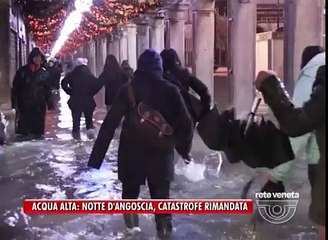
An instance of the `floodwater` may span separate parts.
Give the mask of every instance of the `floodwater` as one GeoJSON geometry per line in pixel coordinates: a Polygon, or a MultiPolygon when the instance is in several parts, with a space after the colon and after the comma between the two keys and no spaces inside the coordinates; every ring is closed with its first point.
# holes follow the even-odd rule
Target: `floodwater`
{"type": "MultiPolygon", "coordinates": [[[[117,159],[118,133],[111,144],[102,168],[98,170],[88,169],[86,165],[93,143],[86,138],[84,133],[82,142],[73,141],[70,134],[71,124],[71,115],[66,103],[68,99],[66,94],[61,91],[61,98],[58,102],[57,110],[47,114],[47,132],[45,140],[14,143],[0,149],[0,240],[100,240],[133,239],[157,239],[152,215],[142,215],[140,219],[142,232],[132,236],[126,234],[123,221],[121,215],[39,215],[27,216],[22,211],[22,200],[29,199],[119,199],[121,194],[121,185],[117,178],[117,159]]],[[[200,240],[312,240],[316,239],[316,229],[308,219],[307,212],[310,199],[309,194],[309,185],[306,180],[306,170],[304,164],[299,163],[296,167],[289,181],[288,189],[298,191],[301,195],[296,214],[289,222],[281,225],[275,225],[264,222],[256,223],[256,229],[252,223],[252,216],[204,215],[174,215],[174,234],[173,239],[200,240]]],[[[196,135],[193,150],[195,163],[187,166],[179,161],[176,166],[176,177],[171,189],[171,198],[184,199],[193,199],[240,198],[243,186],[256,172],[242,164],[232,165],[224,161],[224,157],[218,153],[208,151],[196,135]]],[[[105,115],[105,107],[99,107],[94,116],[98,129],[105,115]]],[[[260,176],[251,189],[251,193],[260,189],[265,180],[260,176]]],[[[142,191],[141,198],[150,198],[145,186],[142,191]]],[[[103,106],[102,96],[97,98],[99,106],[103,106]]]]}

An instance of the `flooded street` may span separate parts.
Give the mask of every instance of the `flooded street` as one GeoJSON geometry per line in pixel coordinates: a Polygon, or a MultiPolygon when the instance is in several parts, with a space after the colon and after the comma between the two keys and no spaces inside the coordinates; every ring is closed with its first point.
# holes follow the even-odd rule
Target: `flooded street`
{"type": "MultiPolygon", "coordinates": [[[[116,160],[119,132],[111,145],[101,169],[97,170],[90,169],[86,166],[93,142],[86,139],[85,133],[82,134],[83,142],[75,142],[71,136],[71,114],[66,103],[69,98],[62,92],[55,112],[47,113],[47,132],[45,140],[15,143],[0,149],[0,240],[93,240],[138,239],[155,239],[156,234],[154,220],[152,215],[144,215],[140,217],[142,232],[134,236],[125,236],[125,231],[122,215],[39,215],[27,216],[22,211],[22,200],[29,199],[119,199],[121,195],[121,185],[117,178],[117,164],[116,160]]],[[[174,239],[201,240],[316,240],[316,230],[308,219],[307,212],[310,200],[309,185],[307,181],[306,166],[300,162],[295,168],[287,187],[290,191],[294,190],[300,193],[300,201],[298,205],[296,215],[287,223],[280,225],[275,225],[263,222],[258,224],[253,228],[251,221],[252,216],[200,215],[174,215],[174,239]]],[[[180,199],[191,198],[195,199],[240,198],[243,186],[256,172],[242,164],[232,165],[226,162],[220,154],[208,151],[199,138],[195,136],[193,151],[195,163],[187,167],[179,161],[177,156],[176,177],[171,189],[172,198],[180,199]]],[[[98,129],[105,115],[105,108],[98,108],[94,118],[98,129]]],[[[253,192],[260,189],[265,180],[260,177],[250,191],[253,192]]],[[[149,198],[148,190],[144,187],[140,198],[149,198]]],[[[98,97],[99,106],[103,106],[102,97],[98,97]]]]}

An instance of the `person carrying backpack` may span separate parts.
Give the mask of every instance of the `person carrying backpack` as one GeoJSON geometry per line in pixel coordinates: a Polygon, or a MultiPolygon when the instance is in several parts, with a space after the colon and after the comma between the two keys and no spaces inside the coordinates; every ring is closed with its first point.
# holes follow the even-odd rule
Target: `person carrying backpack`
{"type": "Polygon", "coordinates": [[[182,67],[178,55],[174,49],[166,49],[161,52],[161,56],[163,60],[163,68],[164,72],[163,77],[168,80],[172,83],[179,87],[180,90],[190,114],[194,121],[196,124],[202,117],[205,114],[210,110],[211,104],[211,97],[207,88],[206,85],[194,76],[189,73],[188,69],[182,67]],[[199,97],[199,99],[190,93],[190,89],[194,91],[199,97]]]}
{"type": "MultiPolygon", "coordinates": [[[[163,78],[162,61],[160,55],[153,50],[148,49],[138,59],[137,68],[132,81],[123,86],[106,117],[101,127],[88,162],[88,166],[96,169],[100,168],[116,129],[124,117],[118,152],[118,177],[122,184],[122,199],[138,199],[140,191],[140,186],[147,182],[152,199],[169,199],[170,184],[174,175],[174,148],[187,162],[191,161],[189,154],[191,149],[193,134],[193,124],[178,88],[163,78]]],[[[169,236],[172,232],[171,215],[155,215],[156,228],[159,238],[169,236]]],[[[137,215],[124,215],[125,224],[128,229],[139,227],[137,215]]]]}

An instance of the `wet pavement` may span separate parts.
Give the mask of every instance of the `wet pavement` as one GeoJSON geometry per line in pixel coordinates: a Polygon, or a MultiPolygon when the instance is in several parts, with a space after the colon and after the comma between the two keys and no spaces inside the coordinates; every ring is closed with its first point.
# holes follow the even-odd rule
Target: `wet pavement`
{"type": "MultiPolygon", "coordinates": [[[[126,239],[155,239],[156,234],[152,215],[142,215],[140,220],[142,231],[139,235],[126,236],[123,221],[121,215],[45,215],[27,216],[22,211],[22,199],[119,199],[121,194],[121,185],[117,178],[117,157],[118,133],[111,145],[104,163],[100,170],[87,169],[86,165],[93,143],[86,139],[85,132],[82,136],[83,142],[73,141],[70,132],[72,124],[70,112],[66,103],[68,99],[66,93],[62,93],[56,111],[47,113],[47,132],[45,140],[15,143],[0,149],[0,240],[93,240],[126,239]]],[[[256,225],[256,229],[251,223],[251,216],[203,215],[174,215],[174,239],[200,240],[316,240],[316,230],[308,219],[307,211],[310,200],[305,163],[301,161],[295,168],[289,179],[288,190],[293,190],[300,193],[300,201],[298,205],[296,215],[287,223],[280,225],[275,225],[263,222],[256,225]]],[[[176,178],[172,185],[171,194],[172,198],[182,199],[189,198],[207,199],[226,198],[240,198],[243,186],[256,172],[242,164],[232,165],[226,162],[220,154],[208,150],[197,136],[195,136],[193,151],[195,163],[187,167],[177,159],[176,172],[176,178]]],[[[105,107],[97,109],[94,118],[98,128],[105,115],[105,107]]],[[[251,194],[260,189],[265,180],[259,176],[251,190],[251,194]]],[[[148,190],[144,186],[141,198],[149,198],[148,190]]],[[[102,97],[97,97],[99,106],[103,106],[102,97]]]]}

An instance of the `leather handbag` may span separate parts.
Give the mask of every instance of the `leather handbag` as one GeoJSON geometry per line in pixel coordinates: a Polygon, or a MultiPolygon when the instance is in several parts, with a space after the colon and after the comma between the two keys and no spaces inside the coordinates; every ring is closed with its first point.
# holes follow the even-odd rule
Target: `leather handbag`
{"type": "Polygon", "coordinates": [[[132,85],[128,83],[128,96],[131,109],[130,113],[128,114],[128,118],[129,134],[132,138],[136,139],[135,144],[140,147],[147,148],[154,148],[160,151],[173,151],[175,145],[173,131],[172,127],[170,126],[160,112],[152,108],[147,105],[142,101],[137,103],[133,91],[132,85]]]}

